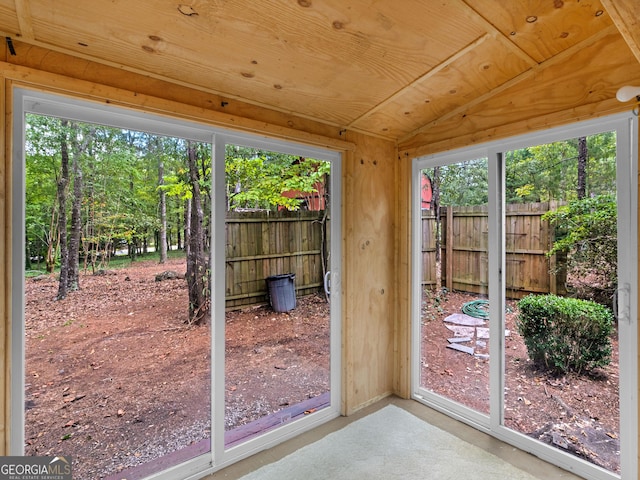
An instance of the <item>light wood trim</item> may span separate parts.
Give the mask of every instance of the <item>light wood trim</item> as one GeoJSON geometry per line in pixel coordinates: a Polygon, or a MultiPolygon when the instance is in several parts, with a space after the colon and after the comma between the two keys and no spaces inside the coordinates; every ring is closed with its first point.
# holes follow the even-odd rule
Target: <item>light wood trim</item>
{"type": "Polygon", "coordinates": [[[639,5],[637,0],[601,0],[602,4],[605,8],[627,44],[637,60],[640,62],[640,26],[639,5]]]}
{"type": "Polygon", "coordinates": [[[417,146],[399,146],[400,155],[412,158],[447,151],[458,148],[465,147],[498,139],[512,137],[527,132],[546,129],[567,124],[600,117],[629,110],[628,105],[623,105],[614,98],[601,102],[589,104],[520,121],[489,128],[464,135],[449,138],[427,144],[421,144],[417,146]]]}
{"type": "Polygon", "coordinates": [[[411,222],[413,212],[412,191],[412,166],[411,161],[400,158],[396,150],[397,163],[395,184],[396,200],[396,223],[394,243],[396,245],[395,252],[395,280],[394,296],[395,310],[394,333],[394,381],[393,388],[394,394],[404,398],[411,398],[412,310],[412,267],[413,269],[411,250],[412,245],[411,222]]]}
{"type": "Polygon", "coordinates": [[[449,111],[444,115],[437,119],[419,128],[407,135],[399,139],[398,143],[401,145],[407,142],[413,138],[444,122],[461,114],[470,108],[481,104],[487,101],[493,97],[522,82],[531,78],[542,70],[567,61],[577,52],[590,46],[616,31],[615,26],[610,26],[584,41],[575,45],[559,54],[542,63],[535,65],[528,70],[490,91],[455,109],[449,111]]]}
{"type": "Polygon", "coordinates": [[[32,21],[30,3],[29,5],[29,0],[15,0],[16,12],[21,35],[24,39],[29,40],[34,40],[35,38],[32,21]]]}

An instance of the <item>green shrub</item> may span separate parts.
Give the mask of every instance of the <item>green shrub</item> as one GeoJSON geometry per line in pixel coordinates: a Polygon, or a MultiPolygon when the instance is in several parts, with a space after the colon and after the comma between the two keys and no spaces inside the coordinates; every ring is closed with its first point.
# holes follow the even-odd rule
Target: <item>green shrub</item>
{"type": "Polygon", "coordinates": [[[517,322],[518,329],[523,338],[531,360],[557,373],[564,373],[568,371],[580,372],[609,364],[612,350],[610,336],[613,330],[613,316],[611,311],[605,307],[592,301],[548,295],[529,295],[518,302],[519,312],[517,322]]]}

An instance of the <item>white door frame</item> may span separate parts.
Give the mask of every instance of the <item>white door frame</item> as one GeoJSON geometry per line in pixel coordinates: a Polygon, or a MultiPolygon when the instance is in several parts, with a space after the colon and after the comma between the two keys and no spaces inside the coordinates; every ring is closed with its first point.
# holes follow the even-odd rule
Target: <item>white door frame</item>
{"type": "Polygon", "coordinates": [[[224,272],[225,258],[225,173],[224,169],[225,143],[235,143],[278,152],[303,156],[331,162],[330,184],[332,213],[332,235],[330,264],[332,289],[330,300],[330,406],[227,450],[224,446],[224,356],[225,349],[224,324],[225,287],[224,279],[212,278],[211,359],[211,395],[212,446],[210,452],[149,477],[156,479],[181,479],[202,477],[261,450],[268,448],[328,421],[340,415],[341,371],[341,152],[258,135],[238,132],[107,104],[88,101],[15,86],[13,90],[13,134],[12,249],[11,258],[12,266],[11,329],[10,333],[12,369],[9,424],[10,432],[9,455],[24,455],[25,348],[24,333],[24,281],[25,169],[24,161],[25,130],[24,121],[25,113],[33,113],[187,139],[212,144],[213,181],[212,236],[212,266],[224,272]]]}
{"type": "MultiPolygon", "coordinates": [[[[636,445],[638,437],[638,298],[638,227],[637,222],[638,198],[638,118],[629,112],[488,143],[478,146],[415,158],[412,165],[412,265],[419,266],[421,245],[420,226],[420,171],[425,168],[483,157],[488,158],[489,176],[489,272],[490,328],[497,332],[504,328],[504,292],[505,246],[503,230],[504,224],[504,193],[503,189],[504,169],[504,153],[512,150],[615,130],[617,138],[618,250],[625,258],[619,265],[618,273],[620,285],[618,307],[620,371],[620,433],[622,478],[638,478],[638,463],[636,445]]],[[[517,447],[586,478],[596,480],[612,480],[619,476],[569,454],[539,442],[505,427],[503,419],[504,392],[504,338],[490,344],[490,358],[501,360],[490,362],[490,413],[488,417],[420,387],[420,331],[421,273],[419,268],[414,268],[412,274],[412,394],[414,398],[517,447]]]]}

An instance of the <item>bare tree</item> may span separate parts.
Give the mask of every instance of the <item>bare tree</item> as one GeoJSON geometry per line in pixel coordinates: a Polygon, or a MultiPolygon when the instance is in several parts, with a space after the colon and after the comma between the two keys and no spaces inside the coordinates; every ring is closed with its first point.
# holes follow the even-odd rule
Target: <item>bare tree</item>
{"type": "Polygon", "coordinates": [[[82,217],[81,213],[83,178],[82,180],[81,156],[88,148],[95,135],[95,128],[90,129],[82,135],[81,143],[78,137],[80,130],[78,125],[67,120],[61,119],[61,128],[60,144],[61,152],[61,167],[57,185],[58,215],[58,229],[60,253],[60,275],[57,299],[64,299],[70,291],[79,290],[79,259],[82,225],[82,217]],[[67,234],[67,200],[69,185],[73,179],[73,197],[71,213],[71,229],[67,234]],[[69,165],[71,159],[73,177],[70,176],[69,165]]]}
{"type": "Polygon", "coordinates": [[[69,151],[67,139],[67,132],[68,120],[62,120],[62,127],[60,140],[61,144],[61,164],[60,173],[57,181],[58,221],[58,228],[60,255],[60,273],[58,289],[56,299],[59,300],[66,298],[68,291],[68,272],[69,264],[68,260],[69,254],[66,231],[67,227],[66,200],[68,192],[69,178],[69,151]]]}
{"type": "Polygon", "coordinates": [[[160,157],[158,163],[159,208],[160,212],[160,231],[159,238],[160,256],[159,263],[162,264],[166,263],[167,259],[167,219],[166,196],[166,191],[162,188],[164,184],[164,163],[162,157],[162,153],[160,153],[160,157]]]}
{"type": "Polygon", "coordinates": [[[187,254],[187,270],[186,275],[189,297],[189,324],[201,324],[206,322],[209,315],[209,278],[210,270],[204,247],[205,243],[203,222],[204,216],[200,187],[199,183],[200,179],[199,170],[197,162],[198,156],[197,148],[189,141],[187,160],[188,160],[189,178],[192,190],[191,208],[188,249],[187,254]]]}
{"type": "Polygon", "coordinates": [[[586,183],[588,150],[587,145],[587,141],[586,137],[580,137],[578,140],[578,173],[577,196],[578,199],[582,199],[586,197],[586,183]]]}
{"type": "Polygon", "coordinates": [[[83,197],[83,174],[80,161],[82,156],[89,148],[92,143],[95,136],[96,128],[92,127],[81,134],[81,142],[79,142],[78,134],[82,131],[77,124],[71,123],[72,140],[71,143],[73,147],[72,156],[73,190],[72,214],[71,219],[71,229],[69,237],[68,248],[69,252],[68,259],[69,264],[67,273],[68,277],[68,282],[67,286],[69,290],[74,291],[80,289],[79,278],[79,259],[82,231],[82,214],[81,210],[83,197]]]}

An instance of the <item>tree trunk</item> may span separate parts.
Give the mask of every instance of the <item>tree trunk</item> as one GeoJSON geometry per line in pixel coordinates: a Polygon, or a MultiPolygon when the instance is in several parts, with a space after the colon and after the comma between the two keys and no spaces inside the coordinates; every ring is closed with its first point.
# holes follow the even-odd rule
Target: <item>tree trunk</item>
{"type": "Polygon", "coordinates": [[[577,197],[578,199],[582,199],[586,197],[586,184],[587,166],[588,150],[587,145],[587,141],[586,137],[580,137],[578,140],[578,174],[577,197]]]}
{"type": "Polygon", "coordinates": [[[59,225],[59,220],[55,218],[57,212],[55,206],[52,209],[48,235],[47,236],[48,243],[46,257],[46,271],[49,273],[53,273],[55,269],[56,259],[56,254],[59,248],[59,242],[60,238],[58,229],[59,225]]]}
{"type": "Polygon", "coordinates": [[[75,291],[79,289],[79,257],[82,232],[82,216],[81,212],[83,193],[83,174],[80,162],[82,156],[89,148],[95,135],[95,127],[91,128],[87,131],[82,131],[76,122],[71,125],[73,153],[72,168],[74,186],[73,191],[71,226],[68,247],[68,260],[69,264],[67,273],[68,277],[68,290],[75,291]],[[78,144],[78,134],[82,132],[82,142],[78,144]]]}
{"type": "Polygon", "coordinates": [[[431,209],[434,213],[436,220],[436,262],[440,262],[441,256],[441,238],[440,234],[441,228],[440,203],[440,166],[433,168],[433,177],[431,180],[432,195],[431,202],[431,209]]]}
{"type": "Polygon", "coordinates": [[[204,249],[203,209],[199,181],[199,177],[196,148],[189,143],[188,150],[188,156],[189,176],[192,189],[192,200],[190,220],[190,235],[189,248],[187,256],[187,269],[186,273],[189,297],[189,323],[194,324],[201,324],[206,322],[209,315],[209,277],[210,271],[204,249]]]}
{"type": "MultiPolygon", "coordinates": [[[[432,195],[431,202],[431,209],[435,216],[435,252],[436,274],[436,287],[439,291],[443,285],[443,273],[444,269],[442,263],[441,257],[442,237],[442,225],[440,203],[440,166],[433,167],[433,177],[431,180],[432,195]]],[[[447,228],[451,228],[451,225],[447,225],[447,228]]]]}
{"type": "Polygon", "coordinates": [[[60,251],[60,270],[58,291],[56,299],[59,300],[66,298],[68,291],[68,270],[69,264],[68,259],[69,253],[67,239],[67,228],[66,199],[68,191],[69,177],[69,152],[66,135],[67,135],[66,128],[68,125],[68,121],[62,119],[61,158],[61,164],[60,175],[57,182],[57,196],[59,212],[58,219],[58,227],[60,251]]]}
{"type": "Polygon", "coordinates": [[[180,213],[176,213],[177,220],[176,224],[177,244],[177,249],[182,251],[183,247],[182,240],[182,236],[181,234],[183,222],[182,222],[180,217],[180,213]]]}
{"type": "Polygon", "coordinates": [[[68,259],[69,265],[67,274],[68,276],[68,284],[67,286],[70,291],[75,291],[79,289],[79,256],[82,224],[81,217],[82,193],[82,170],[80,164],[80,151],[75,151],[73,156],[72,167],[74,180],[71,225],[68,247],[68,259]]]}
{"type": "Polygon", "coordinates": [[[160,225],[159,240],[160,256],[159,263],[162,264],[166,263],[167,259],[167,224],[166,201],[166,193],[162,187],[164,184],[164,164],[161,158],[158,165],[159,206],[160,214],[160,225]]]}
{"type": "Polygon", "coordinates": [[[184,212],[184,244],[185,254],[188,259],[190,250],[191,228],[191,216],[192,202],[191,198],[186,200],[184,212]]]}

